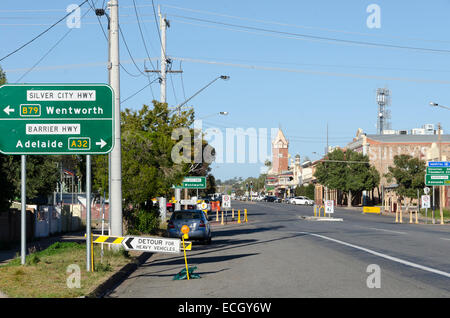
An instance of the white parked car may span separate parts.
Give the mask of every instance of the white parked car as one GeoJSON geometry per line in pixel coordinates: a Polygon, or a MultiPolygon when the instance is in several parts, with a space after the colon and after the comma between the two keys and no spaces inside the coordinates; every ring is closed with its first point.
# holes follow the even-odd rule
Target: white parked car
{"type": "Polygon", "coordinates": [[[292,198],[290,201],[291,204],[302,205],[313,205],[314,203],[314,201],[306,197],[302,196],[299,196],[292,198]]]}

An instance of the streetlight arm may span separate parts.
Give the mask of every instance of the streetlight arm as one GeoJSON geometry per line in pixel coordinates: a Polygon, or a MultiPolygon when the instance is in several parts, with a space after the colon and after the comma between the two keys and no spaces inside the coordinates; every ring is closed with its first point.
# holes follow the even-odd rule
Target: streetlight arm
{"type": "Polygon", "coordinates": [[[430,106],[435,107],[439,107],[443,108],[448,109],[450,110],[450,107],[449,107],[442,105],[439,104],[434,102],[430,102],[430,104],[429,102],[430,106]]]}
{"type": "Polygon", "coordinates": [[[178,110],[184,105],[187,103],[196,96],[219,79],[225,79],[223,80],[230,78],[227,76],[221,75],[213,80],[204,87],[202,88],[198,91],[192,96],[177,106],[175,108],[173,111],[177,111],[178,110]]]}

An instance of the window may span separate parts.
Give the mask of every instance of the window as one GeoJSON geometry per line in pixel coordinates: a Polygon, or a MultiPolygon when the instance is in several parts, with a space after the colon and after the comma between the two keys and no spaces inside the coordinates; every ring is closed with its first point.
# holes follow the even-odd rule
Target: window
{"type": "Polygon", "coordinates": [[[190,220],[201,219],[202,217],[202,216],[201,212],[181,212],[177,213],[174,213],[173,215],[173,219],[176,220],[190,220]]]}

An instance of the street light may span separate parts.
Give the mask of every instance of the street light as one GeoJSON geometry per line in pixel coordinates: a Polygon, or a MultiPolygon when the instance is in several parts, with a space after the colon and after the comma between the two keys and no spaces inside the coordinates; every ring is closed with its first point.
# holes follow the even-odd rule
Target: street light
{"type": "Polygon", "coordinates": [[[215,113],[210,114],[197,119],[197,120],[201,120],[207,118],[218,115],[227,116],[229,113],[230,112],[222,111],[221,112],[215,113]]]}
{"type": "Polygon", "coordinates": [[[442,105],[439,104],[434,102],[430,102],[429,105],[433,107],[439,107],[447,109],[450,109],[450,107],[449,107],[442,105]]]}
{"type": "Polygon", "coordinates": [[[223,75],[219,76],[210,82],[205,86],[199,90],[193,95],[189,98],[177,106],[175,107],[174,111],[178,110],[180,112],[182,106],[184,105],[197,95],[208,87],[212,84],[219,79],[226,80],[228,80],[230,77],[226,75],[223,75]]]}

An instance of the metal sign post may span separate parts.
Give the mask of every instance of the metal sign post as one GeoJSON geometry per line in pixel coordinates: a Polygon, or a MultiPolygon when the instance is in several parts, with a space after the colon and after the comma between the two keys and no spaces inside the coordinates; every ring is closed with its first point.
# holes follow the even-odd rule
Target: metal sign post
{"type": "Polygon", "coordinates": [[[91,266],[92,258],[93,256],[91,252],[92,237],[91,234],[91,156],[87,154],[86,159],[86,247],[87,253],[86,266],[87,264],[86,270],[89,272],[93,271],[93,268],[91,266]]]}
{"type": "Polygon", "coordinates": [[[26,261],[26,156],[22,154],[21,159],[21,264],[24,265],[26,261]]]}

